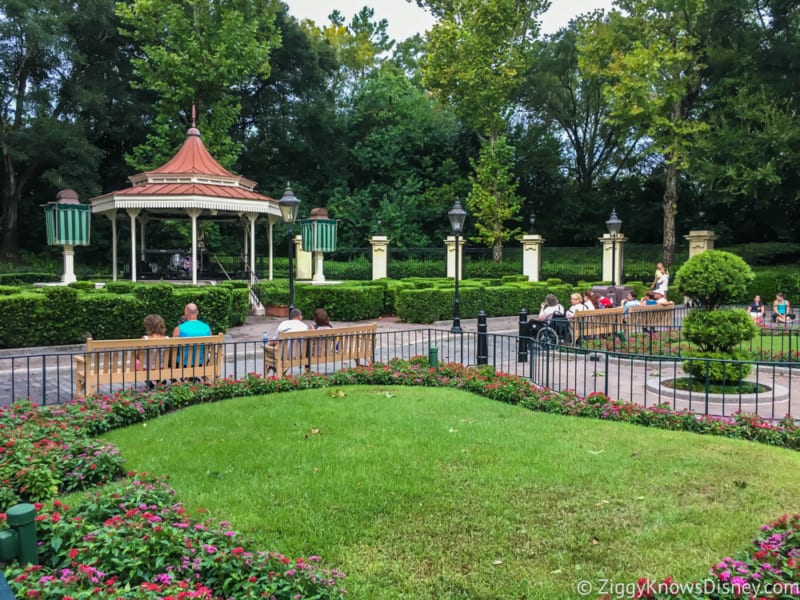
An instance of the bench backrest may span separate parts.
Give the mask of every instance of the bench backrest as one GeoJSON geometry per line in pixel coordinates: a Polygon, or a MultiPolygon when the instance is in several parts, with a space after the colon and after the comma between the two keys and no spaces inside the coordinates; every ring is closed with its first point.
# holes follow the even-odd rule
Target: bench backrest
{"type": "Polygon", "coordinates": [[[574,339],[585,337],[602,336],[612,335],[621,330],[624,313],[623,307],[617,307],[615,308],[577,311],[573,319],[574,339]]]}
{"type": "Polygon", "coordinates": [[[173,367],[212,366],[218,371],[221,367],[224,351],[224,334],[212,335],[214,336],[145,339],[87,340],[85,358],[88,371],[94,373],[125,373],[165,369],[173,367]]]}
{"type": "Polygon", "coordinates": [[[373,324],[322,329],[279,333],[277,339],[279,343],[276,352],[276,357],[284,369],[316,363],[360,358],[372,360],[374,349],[374,341],[377,330],[377,325],[373,324]]]}
{"type": "Polygon", "coordinates": [[[673,303],[667,304],[645,305],[634,306],[630,308],[627,318],[627,324],[632,326],[651,327],[668,327],[673,325],[674,307],[673,303]]]}

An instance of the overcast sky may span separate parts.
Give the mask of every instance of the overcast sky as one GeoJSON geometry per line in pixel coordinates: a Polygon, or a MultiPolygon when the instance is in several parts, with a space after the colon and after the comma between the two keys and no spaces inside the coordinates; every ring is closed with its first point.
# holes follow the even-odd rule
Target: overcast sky
{"type": "MultiPolygon", "coordinates": [[[[347,22],[366,5],[374,9],[376,20],[384,18],[388,21],[388,29],[390,36],[399,42],[414,34],[429,29],[433,22],[432,17],[417,6],[415,2],[408,2],[404,0],[283,0],[288,4],[290,13],[299,20],[310,19],[320,25],[327,23],[327,16],[337,8],[344,16],[347,22]]],[[[571,18],[579,14],[598,8],[609,10],[611,6],[611,0],[551,0],[551,7],[542,18],[542,32],[552,33],[567,24],[571,18]]]]}

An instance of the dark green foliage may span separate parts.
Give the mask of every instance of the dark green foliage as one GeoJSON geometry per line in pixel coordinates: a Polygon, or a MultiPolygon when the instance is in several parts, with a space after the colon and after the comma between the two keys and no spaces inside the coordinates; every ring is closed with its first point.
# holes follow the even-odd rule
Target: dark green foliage
{"type": "Polygon", "coordinates": [[[687,340],[697,345],[704,352],[712,352],[731,353],[739,343],[753,339],[758,334],[758,327],[746,311],[735,309],[728,309],[724,310],[704,311],[692,310],[683,321],[683,334],[687,340]]]}
{"type": "Polygon", "coordinates": [[[22,285],[42,282],[43,283],[51,283],[60,281],[60,276],[49,273],[40,273],[6,273],[0,274],[0,285],[22,285]]]}
{"type": "Polygon", "coordinates": [[[119,294],[132,293],[135,287],[137,287],[136,284],[130,281],[111,281],[106,284],[106,290],[112,293],[119,294]]]}
{"type": "MultiPolygon", "coordinates": [[[[710,384],[731,385],[739,383],[752,372],[753,365],[743,362],[747,357],[737,352],[700,352],[695,354],[692,359],[686,360],[682,363],[683,369],[695,379],[702,382],[707,380],[710,384]]],[[[749,315],[744,315],[749,319],[749,315]]]]}
{"type": "Polygon", "coordinates": [[[384,305],[384,287],[380,285],[370,285],[346,284],[318,286],[307,284],[298,284],[295,290],[295,305],[302,310],[306,318],[310,318],[315,308],[322,307],[327,310],[332,320],[349,321],[376,318],[381,315],[384,305]]]}
{"type": "Polygon", "coordinates": [[[243,288],[235,288],[231,290],[232,299],[231,302],[231,312],[229,316],[229,326],[233,327],[243,324],[249,312],[250,306],[250,294],[249,290],[246,286],[243,288]]]}
{"type": "MultiPolygon", "coordinates": [[[[146,314],[159,314],[166,319],[176,308],[174,304],[173,297],[175,287],[169,284],[139,284],[134,286],[133,291],[134,295],[142,302],[146,314]]],[[[182,307],[180,312],[182,315],[182,307]]]]}
{"type": "Polygon", "coordinates": [[[754,274],[750,268],[740,257],[728,252],[716,250],[708,250],[697,255],[688,260],[678,271],[675,280],[675,285],[681,293],[691,298],[699,300],[704,309],[711,310],[734,299],[743,296],[747,291],[748,285],[754,280],[754,274]]]}
{"type": "Polygon", "coordinates": [[[756,294],[761,295],[764,302],[769,305],[778,292],[783,292],[793,305],[800,301],[800,272],[797,268],[781,267],[772,267],[770,268],[760,268],[754,271],[755,277],[748,287],[748,292],[741,297],[736,298],[731,302],[738,303],[749,303],[756,294]]]}
{"type": "Polygon", "coordinates": [[[91,281],[76,281],[68,284],[68,287],[78,290],[83,291],[91,291],[95,289],[95,284],[91,281]]]}
{"type": "MultiPolygon", "coordinates": [[[[144,316],[150,312],[145,309],[143,301],[132,294],[120,294],[99,293],[83,295],[79,301],[83,312],[87,317],[82,334],[95,339],[125,339],[141,337],[145,333],[143,325],[144,316]]],[[[82,335],[72,343],[83,342],[82,335]]],[[[168,322],[168,331],[170,326],[168,322]]]]}
{"type": "MultiPolygon", "coordinates": [[[[79,300],[79,292],[73,288],[59,286],[43,288],[45,300],[43,304],[44,318],[42,338],[42,343],[46,345],[59,345],[76,343],[83,339],[84,328],[89,318],[88,314],[84,312],[84,307],[79,300]]],[[[30,326],[34,327],[33,321],[30,326]]]]}
{"type": "Polygon", "coordinates": [[[282,280],[276,281],[263,281],[256,284],[253,288],[263,305],[269,305],[288,306],[289,302],[289,292],[288,281],[282,280]]]}
{"type": "Polygon", "coordinates": [[[212,286],[195,287],[191,286],[181,286],[176,288],[172,297],[172,302],[174,307],[170,313],[161,313],[167,324],[168,331],[172,318],[176,324],[183,312],[184,306],[189,303],[196,303],[199,309],[199,319],[208,323],[213,333],[225,332],[229,326],[229,316],[231,312],[232,301],[231,290],[222,287],[212,286]]]}
{"type": "Polygon", "coordinates": [[[21,291],[19,287],[8,285],[0,285],[0,296],[5,295],[11,295],[19,293],[21,291]]]}
{"type": "Polygon", "coordinates": [[[497,263],[492,260],[471,260],[464,263],[464,276],[470,278],[513,276],[518,275],[522,270],[522,264],[520,260],[515,260],[504,257],[501,263],[497,263]]]}
{"type": "Polygon", "coordinates": [[[43,330],[36,326],[42,322],[44,314],[43,308],[45,300],[44,295],[39,293],[23,293],[15,295],[6,295],[0,296],[0,348],[14,348],[39,345],[41,341],[41,334],[43,330]]]}

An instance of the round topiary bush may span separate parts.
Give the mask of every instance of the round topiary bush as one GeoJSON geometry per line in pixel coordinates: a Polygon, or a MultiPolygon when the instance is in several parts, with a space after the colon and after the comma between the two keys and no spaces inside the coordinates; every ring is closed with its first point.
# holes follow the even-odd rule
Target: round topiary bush
{"type": "Polygon", "coordinates": [[[733,352],[737,345],[744,341],[751,340],[758,332],[758,327],[746,311],[731,309],[710,311],[690,311],[683,321],[683,335],[691,342],[695,344],[704,352],[729,353],[733,352]]]}
{"type": "Polygon", "coordinates": [[[698,352],[682,363],[683,368],[694,380],[703,381],[708,380],[709,384],[720,385],[736,385],[743,381],[752,371],[753,365],[742,361],[746,358],[737,352],[698,352]]]}
{"type": "Polygon", "coordinates": [[[738,256],[728,252],[716,250],[708,250],[689,259],[677,272],[675,280],[675,285],[683,295],[698,301],[704,309],[711,310],[717,308],[724,303],[746,298],[748,285],[753,281],[754,275],[748,264],[738,256]]]}

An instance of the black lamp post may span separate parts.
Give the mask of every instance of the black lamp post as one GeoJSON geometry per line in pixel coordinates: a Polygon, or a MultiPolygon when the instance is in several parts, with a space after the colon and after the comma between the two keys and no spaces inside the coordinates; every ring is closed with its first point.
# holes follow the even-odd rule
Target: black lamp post
{"type": "Polygon", "coordinates": [[[612,240],[612,284],[615,288],[617,284],[616,279],[616,241],[622,225],[622,221],[618,217],[614,208],[609,218],[606,222],[607,229],[611,236],[612,240]]]}
{"type": "Polygon", "coordinates": [[[460,323],[460,309],[459,282],[461,269],[459,251],[459,240],[467,214],[461,206],[460,201],[456,199],[453,207],[448,213],[452,231],[455,237],[455,289],[453,315],[453,325],[450,331],[452,333],[463,333],[460,323]]]}
{"type": "Polygon", "coordinates": [[[534,236],[535,232],[535,227],[536,216],[535,214],[532,210],[531,213],[529,217],[529,234],[534,236]]]}
{"type": "Polygon", "coordinates": [[[293,258],[293,237],[294,225],[298,214],[300,202],[295,196],[288,184],[282,197],[278,202],[283,222],[288,225],[289,259],[289,307],[290,313],[294,306],[294,281],[293,258]]]}

